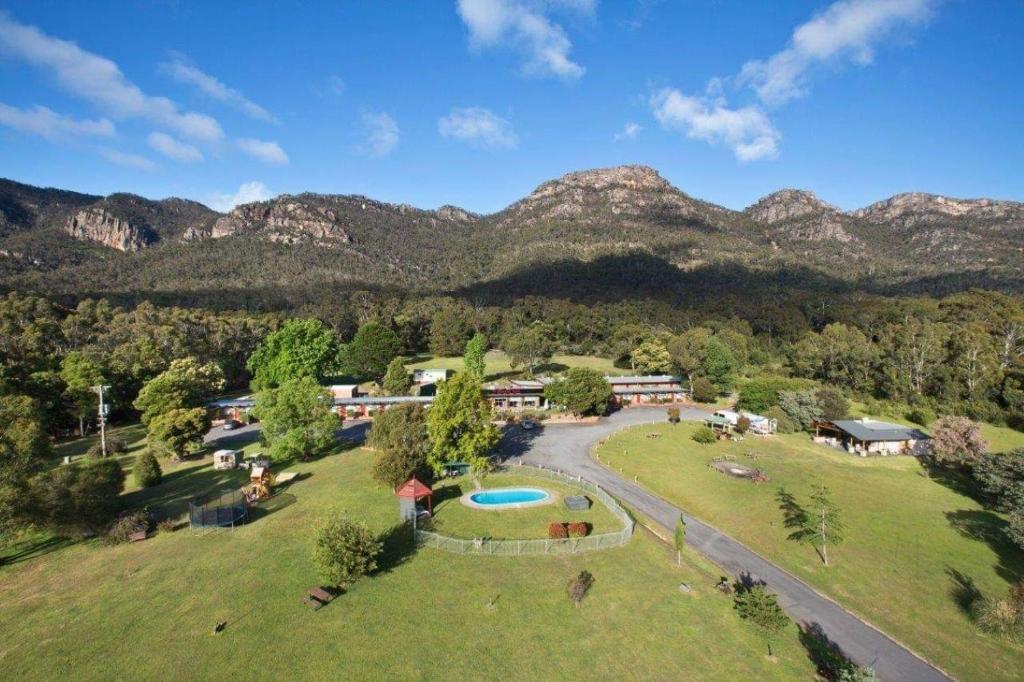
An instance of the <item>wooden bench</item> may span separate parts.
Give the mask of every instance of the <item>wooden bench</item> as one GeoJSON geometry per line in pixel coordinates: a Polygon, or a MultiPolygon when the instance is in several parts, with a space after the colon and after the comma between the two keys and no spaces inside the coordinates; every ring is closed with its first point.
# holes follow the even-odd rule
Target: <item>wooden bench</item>
{"type": "Polygon", "coordinates": [[[303,602],[313,610],[317,610],[334,599],[334,595],[320,587],[311,587],[308,592],[308,596],[303,599],[303,602]]]}
{"type": "Polygon", "coordinates": [[[133,533],[129,535],[129,542],[133,543],[147,539],[147,533],[144,529],[133,533]]]}

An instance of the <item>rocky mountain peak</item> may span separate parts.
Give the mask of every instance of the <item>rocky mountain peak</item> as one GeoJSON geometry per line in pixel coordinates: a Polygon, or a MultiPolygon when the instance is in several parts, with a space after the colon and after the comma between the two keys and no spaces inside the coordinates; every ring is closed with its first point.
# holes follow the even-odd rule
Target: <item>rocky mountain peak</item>
{"type": "Polygon", "coordinates": [[[678,191],[654,169],[644,165],[625,165],[616,167],[595,169],[569,173],[559,178],[543,183],[528,198],[541,198],[562,192],[576,190],[587,190],[601,192],[613,189],[623,189],[635,192],[642,191],[678,191]]]}
{"type": "Polygon", "coordinates": [[[805,190],[791,189],[782,189],[760,199],[754,204],[746,208],[744,212],[757,222],[769,225],[785,221],[823,213],[838,214],[839,209],[821,200],[811,192],[805,190]]]}
{"type": "Polygon", "coordinates": [[[63,228],[68,234],[77,239],[92,241],[123,252],[131,252],[138,251],[157,241],[158,237],[146,224],[135,223],[114,214],[101,206],[93,206],[75,212],[67,220],[63,228]]]}
{"type": "Polygon", "coordinates": [[[908,227],[918,223],[943,223],[958,219],[967,219],[977,221],[1011,221],[1019,226],[1024,225],[1024,203],[986,199],[958,199],[928,193],[913,192],[899,194],[853,212],[853,215],[874,223],[894,223],[904,227],[908,227]]]}

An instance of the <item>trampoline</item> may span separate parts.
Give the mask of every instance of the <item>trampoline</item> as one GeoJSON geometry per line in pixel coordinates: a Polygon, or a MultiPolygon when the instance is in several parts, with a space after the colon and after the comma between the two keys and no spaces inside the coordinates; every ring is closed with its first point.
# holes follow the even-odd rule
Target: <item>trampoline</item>
{"type": "Polygon", "coordinates": [[[244,493],[239,489],[219,492],[195,498],[189,504],[189,524],[191,529],[198,530],[224,528],[233,528],[247,520],[247,505],[244,493]]]}

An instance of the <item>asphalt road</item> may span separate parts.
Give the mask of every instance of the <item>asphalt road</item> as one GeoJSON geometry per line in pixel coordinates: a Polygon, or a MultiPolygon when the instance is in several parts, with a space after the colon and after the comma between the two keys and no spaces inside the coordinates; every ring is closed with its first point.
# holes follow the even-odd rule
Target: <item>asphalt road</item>
{"type": "MultiPolygon", "coordinates": [[[[934,681],[951,679],[918,656],[795,577],[701,520],[685,514],[688,544],[734,577],[744,577],[765,583],[777,595],[780,604],[794,620],[817,630],[838,646],[850,659],[863,666],[871,666],[881,680],[934,681]]],[[[629,408],[591,425],[553,424],[530,431],[514,428],[507,431],[499,448],[499,456],[506,460],[520,459],[525,463],[552,468],[593,481],[671,533],[682,510],[600,465],[591,458],[591,450],[598,441],[625,427],[665,420],[665,408],[629,408]]],[[[708,414],[694,408],[683,408],[680,416],[685,420],[701,420],[708,414]]]]}

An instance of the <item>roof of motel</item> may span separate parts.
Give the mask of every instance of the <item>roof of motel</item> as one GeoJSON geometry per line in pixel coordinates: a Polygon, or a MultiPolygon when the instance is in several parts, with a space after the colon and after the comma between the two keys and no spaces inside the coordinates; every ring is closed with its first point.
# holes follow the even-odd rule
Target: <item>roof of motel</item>
{"type": "Polygon", "coordinates": [[[612,385],[619,384],[652,383],[677,383],[681,381],[680,377],[669,375],[643,375],[639,376],[605,376],[606,380],[612,385]]]}
{"type": "Polygon", "coordinates": [[[865,419],[857,420],[837,420],[832,422],[835,426],[858,440],[867,441],[889,441],[920,440],[928,437],[916,428],[891,423],[865,419]]]}

